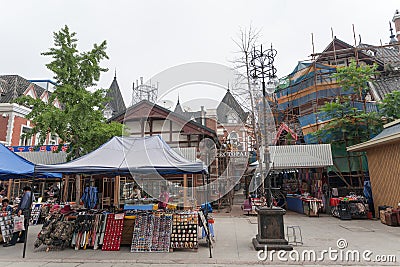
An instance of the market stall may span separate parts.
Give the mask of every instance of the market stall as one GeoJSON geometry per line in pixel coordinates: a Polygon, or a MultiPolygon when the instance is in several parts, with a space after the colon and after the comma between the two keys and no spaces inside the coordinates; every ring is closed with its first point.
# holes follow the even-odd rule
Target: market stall
{"type": "Polygon", "coordinates": [[[331,198],[330,200],[331,212],[333,216],[339,218],[343,220],[360,219],[367,219],[368,217],[369,209],[368,204],[366,200],[363,196],[358,196],[353,194],[348,196],[331,198]]]}
{"type": "MultiPolygon", "coordinates": [[[[114,209],[104,210],[93,210],[96,206],[90,207],[84,211],[77,211],[77,215],[68,215],[68,220],[63,219],[59,221],[74,221],[75,229],[70,239],[61,244],[70,244],[76,249],[83,249],[100,247],[104,250],[119,250],[121,244],[127,242],[126,234],[131,236],[130,242],[131,252],[166,252],[172,249],[194,249],[198,247],[197,235],[199,223],[197,217],[198,211],[176,211],[175,206],[167,205],[164,210],[154,204],[150,197],[147,204],[140,199],[123,205],[124,211],[120,209],[119,197],[114,199],[114,209]]],[[[37,172],[59,172],[70,175],[78,174],[95,175],[115,175],[114,195],[120,196],[121,187],[119,183],[120,175],[136,175],[147,177],[153,175],[152,180],[158,178],[158,187],[150,195],[160,195],[159,191],[162,187],[162,181],[168,185],[162,177],[166,175],[175,175],[182,174],[184,178],[183,184],[187,186],[187,174],[205,174],[207,168],[200,162],[190,162],[175,152],[158,136],[139,138],[115,137],[96,150],[82,157],[67,163],[52,165],[36,165],[37,172]]],[[[92,194],[88,191],[89,203],[91,203],[92,194]]]]}

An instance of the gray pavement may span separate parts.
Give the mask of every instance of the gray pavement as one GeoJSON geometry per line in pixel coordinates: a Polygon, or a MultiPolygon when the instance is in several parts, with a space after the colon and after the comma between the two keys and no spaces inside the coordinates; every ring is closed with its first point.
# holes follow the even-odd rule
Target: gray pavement
{"type": "MultiPolygon", "coordinates": [[[[209,258],[209,252],[203,240],[204,245],[195,252],[191,251],[176,251],[169,253],[131,253],[129,247],[122,247],[119,252],[110,252],[92,249],[75,251],[69,248],[62,250],[52,250],[48,252],[43,249],[33,250],[33,243],[41,226],[30,227],[26,258],[22,259],[23,244],[18,244],[14,247],[0,247],[0,266],[25,266],[29,261],[29,266],[94,266],[98,267],[105,266],[154,266],[162,265],[173,266],[234,266],[271,264],[294,265],[327,265],[381,265],[383,262],[363,261],[335,261],[326,256],[324,261],[300,261],[289,260],[283,262],[278,260],[276,254],[273,262],[269,259],[263,261],[258,259],[257,252],[253,249],[251,239],[257,234],[257,216],[244,216],[238,206],[229,214],[223,212],[214,214],[216,221],[214,226],[216,235],[213,250],[213,258],[209,258]]],[[[375,255],[393,255],[397,257],[397,262],[385,264],[400,266],[400,227],[390,227],[382,224],[376,220],[358,220],[344,221],[325,215],[318,218],[312,218],[289,211],[284,217],[285,225],[297,225],[301,227],[304,245],[294,247],[300,255],[305,250],[315,250],[318,256],[322,250],[337,249],[337,240],[341,238],[346,240],[347,247],[342,250],[358,250],[362,252],[368,250],[372,252],[371,259],[375,259],[375,255]]]]}

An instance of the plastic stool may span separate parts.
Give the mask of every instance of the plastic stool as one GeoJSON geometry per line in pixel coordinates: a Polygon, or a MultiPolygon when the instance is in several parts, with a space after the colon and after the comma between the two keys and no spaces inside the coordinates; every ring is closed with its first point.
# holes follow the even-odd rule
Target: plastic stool
{"type": "Polygon", "coordinates": [[[294,245],[303,245],[301,229],[300,226],[287,226],[287,235],[288,243],[294,245]]]}

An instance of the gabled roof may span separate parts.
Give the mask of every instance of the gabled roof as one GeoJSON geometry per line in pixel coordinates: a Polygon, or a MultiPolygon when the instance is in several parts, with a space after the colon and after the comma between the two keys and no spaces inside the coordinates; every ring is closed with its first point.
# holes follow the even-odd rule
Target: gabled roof
{"type": "Polygon", "coordinates": [[[233,111],[238,115],[241,122],[246,122],[248,117],[249,113],[245,112],[240,105],[236,100],[231,93],[229,89],[228,89],[224,97],[219,105],[218,104],[217,111],[217,115],[218,121],[222,123],[226,123],[228,122],[227,117],[227,115],[233,111]]]}
{"type": "Polygon", "coordinates": [[[120,113],[109,119],[111,121],[117,121],[122,123],[127,120],[132,120],[146,117],[147,118],[167,118],[174,121],[178,123],[184,124],[183,130],[184,129],[195,134],[203,133],[211,137],[215,140],[218,140],[217,136],[215,131],[193,120],[190,120],[184,116],[180,114],[174,112],[159,105],[152,103],[147,100],[143,100],[128,108],[124,111],[120,113]]]}
{"type": "MultiPolygon", "coordinates": [[[[330,43],[324,50],[322,54],[318,56],[316,60],[317,62],[321,62],[327,60],[332,57],[336,55],[337,59],[349,57],[352,53],[354,57],[355,55],[355,47],[335,37],[330,43]],[[329,52],[331,53],[326,53],[329,52]]],[[[367,61],[369,64],[376,63],[381,66],[383,65],[379,58],[374,58],[374,57],[360,50],[357,50],[358,54],[358,58],[361,60],[367,61]]]]}
{"type": "Polygon", "coordinates": [[[37,96],[41,96],[46,90],[43,88],[33,83],[32,83],[18,75],[0,75],[0,103],[10,103],[14,101],[18,97],[22,96],[29,86],[34,90],[37,96]]]}
{"type": "Polygon", "coordinates": [[[109,99],[108,102],[104,104],[107,105],[111,108],[113,112],[112,115],[115,115],[126,110],[126,108],[120,89],[115,75],[114,78],[110,87],[107,91],[106,96],[109,99]]]}

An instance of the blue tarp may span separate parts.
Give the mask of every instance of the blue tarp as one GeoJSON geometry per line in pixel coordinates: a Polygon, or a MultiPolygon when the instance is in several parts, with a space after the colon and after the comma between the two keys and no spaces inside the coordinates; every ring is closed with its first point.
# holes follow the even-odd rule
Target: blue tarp
{"type": "Polygon", "coordinates": [[[34,175],[34,164],[11,151],[6,147],[0,143],[0,179],[18,178],[25,177],[34,177],[32,176],[38,177],[61,178],[63,174],[57,173],[53,173],[41,172],[34,175]]]}

